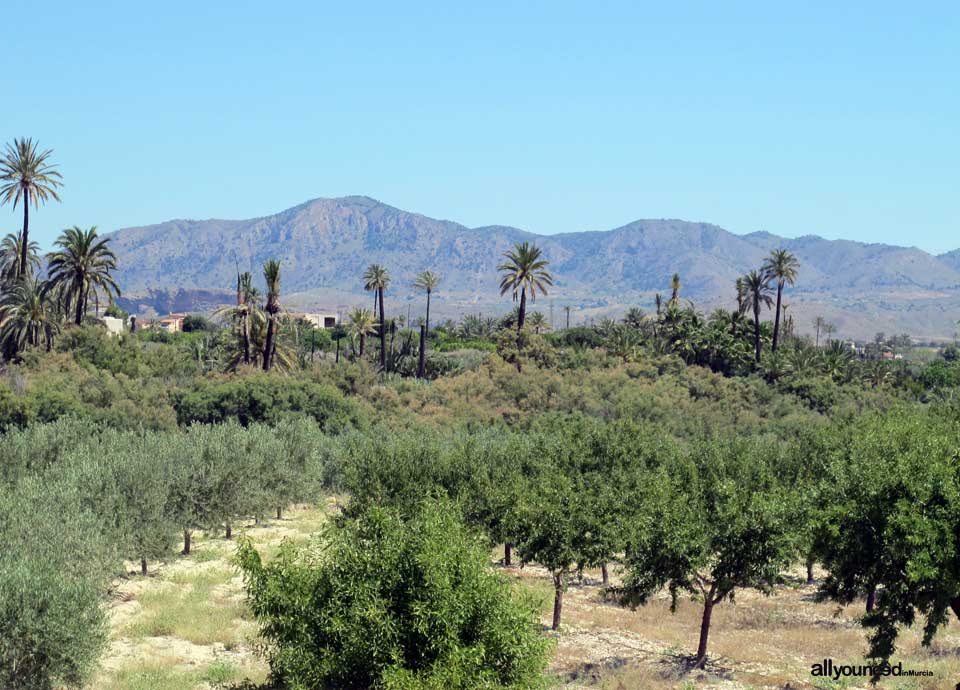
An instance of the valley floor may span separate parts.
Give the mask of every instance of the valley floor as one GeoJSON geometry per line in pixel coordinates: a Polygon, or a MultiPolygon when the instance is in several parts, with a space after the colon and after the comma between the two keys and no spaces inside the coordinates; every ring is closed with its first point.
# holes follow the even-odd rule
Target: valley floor
{"type": "MultiPolygon", "coordinates": [[[[799,572],[771,598],[751,591],[738,592],[735,604],[723,603],[715,609],[710,644],[712,661],[705,672],[685,672],[687,657],[696,647],[700,610],[697,603],[684,598],[675,614],[669,612],[669,598],[664,594],[634,612],[604,601],[597,572],[587,572],[582,582],[572,582],[564,600],[563,623],[550,673],[562,690],[612,690],[720,688],[818,688],[825,690],[869,687],[860,679],[827,680],[810,676],[811,665],[829,657],[837,663],[860,663],[866,639],[857,621],[863,605],[842,608],[813,601],[815,586],[806,586],[799,572]]],[[[193,554],[161,564],[151,564],[146,578],[130,563],[131,575],[117,583],[109,605],[112,642],[92,686],[96,690],[175,690],[220,688],[245,678],[261,682],[268,669],[257,653],[257,630],[245,605],[242,579],[231,563],[235,542],[218,535],[195,535],[193,554]]],[[[933,671],[934,677],[886,679],[879,686],[896,690],[952,690],[960,680],[960,624],[953,619],[930,648],[921,648],[917,629],[903,633],[900,640],[902,668],[933,671]]],[[[332,498],[323,508],[293,507],[279,520],[240,527],[234,533],[246,533],[268,559],[284,539],[306,541],[336,506],[332,498]]],[[[499,569],[542,597],[545,630],[552,612],[552,578],[540,567],[499,569]]]]}

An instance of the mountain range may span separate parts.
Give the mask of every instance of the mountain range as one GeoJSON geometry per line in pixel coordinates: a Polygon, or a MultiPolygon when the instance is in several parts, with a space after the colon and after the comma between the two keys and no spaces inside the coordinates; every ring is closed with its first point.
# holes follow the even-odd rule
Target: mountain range
{"type": "Polygon", "coordinates": [[[734,279],[761,264],[772,249],[784,247],[796,255],[801,265],[796,285],[787,289],[788,314],[793,315],[801,332],[809,332],[814,315],[823,315],[843,337],[870,338],[877,332],[908,333],[920,339],[952,338],[960,311],[960,249],[936,257],[920,249],[809,236],[790,239],[763,232],[738,235],[712,224],[668,219],[638,220],[612,230],[541,235],[502,225],[473,228],[404,211],[363,196],[315,199],[273,215],[247,220],[178,220],[115,231],[109,236],[119,261],[118,281],[124,292],[124,307],[141,313],[204,310],[231,301],[238,268],[258,274],[261,264],[272,257],[281,260],[284,301],[291,308],[335,311],[373,302],[362,290],[361,274],[369,263],[385,264],[393,279],[388,295],[388,309],[421,313],[424,297],[410,286],[419,271],[431,269],[443,277],[432,305],[432,315],[454,318],[466,312],[494,314],[509,309],[509,298],[498,295],[497,266],[512,243],[534,241],[548,258],[556,287],[533,306],[546,312],[555,306],[558,326],[561,307],[571,306],[575,323],[621,314],[629,305],[650,309],[656,292],[668,293],[671,274],[679,272],[682,282],[681,295],[704,310],[735,304],[734,279]]]}

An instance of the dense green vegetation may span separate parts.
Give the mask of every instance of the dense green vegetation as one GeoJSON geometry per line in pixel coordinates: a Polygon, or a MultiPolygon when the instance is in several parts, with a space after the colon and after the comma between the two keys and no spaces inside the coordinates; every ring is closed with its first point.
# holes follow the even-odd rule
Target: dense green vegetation
{"type": "MultiPolygon", "coordinates": [[[[679,274],[649,314],[633,308],[622,320],[558,330],[530,304],[552,287],[548,262],[535,246],[519,245],[505,256],[502,287],[519,305],[500,319],[469,316],[433,327],[390,315],[388,268],[374,264],[361,277],[376,309],[354,309],[345,327],[322,331],[283,310],[282,265],[266,263],[262,293],[250,274],[237,275],[237,304],[185,323],[181,334],[145,329],[109,336],[95,308],[116,296],[109,245],[92,230],[67,229],[41,275],[35,245],[28,241],[25,229],[0,244],[2,369],[0,373],[0,544],[0,686],[32,690],[84,684],[104,646],[103,605],[112,580],[147,572],[148,563],[190,551],[196,530],[230,539],[238,522],[282,517],[284,507],[335,493],[347,499],[334,524],[307,547],[286,546],[270,561],[243,542],[238,552],[277,688],[527,688],[540,686],[548,648],[533,606],[490,567],[488,547],[503,548],[503,563],[535,564],[548,570],[553,580],[553,630],[563,630],[563,598],[569,582],[588,568],[601,568],[609,598],[625,606],[641,606],[659,591],[696,597],[704,609],[699,634],[691,629],[691,667],[706,665],[712,611],[748,587],[771,595],[791,564],[822,565],[819,595],[844,604],[863,598],[870,656],[886,659],[895,651],[898,630],[922,617],[928,642],[960,607],[960,471],[957,465],[960,365],[954,349],[927,363],[882,358],[909,342],[882,338],[862,355],[830,337],[829,324],[818,318],[814,339],[799,337],[783,295],[802,275],[791,255],[780,252],[734,285],[737,309],[704,315],[682,300],[679,274]]],[[[22,203],[56,197],[47,155],[17,141],[2,169],[8,201],[33,184],[48,184],[46,196],[21,196],[22,203]]],[[[416,286],[434,299],[440,276],[419,275],[416,286]]]]}

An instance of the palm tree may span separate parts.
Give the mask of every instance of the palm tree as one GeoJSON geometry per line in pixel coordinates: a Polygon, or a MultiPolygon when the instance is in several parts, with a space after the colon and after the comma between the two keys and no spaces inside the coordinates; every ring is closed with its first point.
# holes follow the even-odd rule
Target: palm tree
{"type": "Polygon", "coordinates": [[[748,308],[752,308],[754,317],[755,361],[759,364],[761,360],[761,344],[760,311],[763,306],[770,307],[774,304],[770,294],[769,275],[754,270],[745,275],[743,279],[747,291],[745,303],[748,308]]]}
{"type": "Polygon", "coordinates": [[[887,362],[880,360],[873,360],[864,364],[863,375],[864,382],[868,383],[874,388],[883,386],[891,379],[891,372],[887,362]]]}
{"type": "Polygon", "coordinates": [[[630,307],[626,313],[623,320],[624,324],[628,325],[635,329],[639,330],[643,325],[646,319],[646,317],[642,310],[636,307],[630,307]]]}
{"type": "Polygon", "coordinates": [[[681,283],[679,273],[675,272],[671,279],[671,293],[670,304],[676,304],[678,300],[681,287],[681,283]]]}
{"type": "Polygon", "coordinates": [[[59,291],[63,298],[64,309],[69,310],[73,304],[75,324],[80,325],[87,310],[87,302],[92,293],[97,300],[98,291],[102,289],[108,298],[113,294],[119,298],[120,291],[111,274],[117,267],[116,256],[109,247],[109,238],[99,238],[96,226],[84,230],[74,226],[63,231],[54,245],[60,248],[49,256],[48,269],[51,286],[59,291]]]}
{"type": "Polygon", "coordinates": [[[372,264],[367,269],[364,275],[364,290],[375,291],[375,308],[379,300],[379,326],[380,348],[380,364],[381,370],[386,371],[386,329],[384,303],[384,293],[391,280],[388,271],[378,264],[372,264]]]}
{"type": "Polygon", "coordinates": [[[736,288],[737,310],[739,314],[744,314],[746,310],[746,298],[747,292],[743,277],[738,277],[736,280],[736,288]]]}
{"type": "Polygon", "coordinates": [[[5,291],[0,301],[0,342],[5,352],[19,352],[28,346],[37,347],[41,345],[41,336],[48,353],[52,348],[53,338],[60,330],[60,320],[58,312],[47,283],[29,277],[5,291]]]}
{"type": "Polygon", "coordinates": [[[816,316],[814,320],[813,324],[816,330],[816,338],[815,343],[816,347],[819,347],[819,341],[820,333],[826,324],[824,317],[820,316],[816,316]]]}
{"type": "Polygon", "coordinates": [[[827,336],[827,342],[830,344],[831,340],[830,336],[837,332],[837,327],[833,324],[829,323],[825,323],[823,327],[824,332],[827,336]]]}
{"type": "Polygon", "coordinates": [[[280,263],[276,260],[269,260],[263,264],[263,272],[266,285],[266,298],[264,309],[267,315],[267,331],[264,346],[262,362],[264,371],[270,371],[271,363],[276,338],[277,316],[281,309],[279,302],[281,286],[280,281],[280,263]]]}
{"type": "Polygon", "coordinates": [[[541,249],[526,242],[514,245],[512,250],[504,254],[505,262],[499,265],[497,270],[504,274],[500,283],[500,295],[511,292],[514,302],[519,298],[519,306],[517,322],[518,338],[525,322],[527,292],[529,291],[531,301],[535,301],[538,289],[542,295],[547,295],[547,287],[553,287],[552,277],[547,270],[548,260],[541,258],[541,249]]]}
{"type": "Polygon", "coordinates": [[[534,330],[535,334],[539,334],[546,331],[550,330],[550,326],[548,321],[543,313],[538,311],[530,313],[529,324],[534,330]]]}
{"type": "Polygon", "coordinates": [[[218,316],[226,316],[237,323],[241,360],[245,364],[251,364],[254,358],[252,351],[252,322],[257,318],[259,311],[257,303],[259,299],[259,293],[253,285],[251,272],[237,273],[237,303],[234,307],[229,306],[218,309],[213,315],[218,316]]]}
{"type": "Polygon", "coordinates": [[[13,144],[7,144],[5,153],[0,159],[0,180],[4,183],[0,188],[0,204],[13,203],[14,210],[22,198],[23,204],[23,224],[20,236],[20,248],[21,254],[18,277],[23,277],[29,265],[29,207],[31,202],[36,210],[41,202],[46,203],[49,199],[60,200],[56,190],[62,186],[62,177],[55,165],[48,162],[53,150],[38,151],[37,144],[31,139],[15,138],[13,144]]]}
{"type": "Polygon", "coordinates": [[[570,319],[571,311],[572,307],[569,305],[565,305],[564,309],[566,317],[566,329],[570,329],[570,319]]]}
{"type": "Polygon", "coordinates": [[[414,283],[414,287],[420,289],[425,290],[427,298],[426,305],[426,315],[425,324],[427,333],[429,334],[430,313],[431,295],[433,291],[438,285],[440,281],[440,277],[436,274],[429,270],[419,273],[414,283]]]}
{"type": "Polygon", "coordinates": [[[358,355],[361,359],[364,355],[366,338],[367,335],[375,332],[375,320],[373,314],[370,310],[359,308],[354,308],[348,317],[349,321],[347,330],[350,335],[351,339],[359,339],[359,346],[358,355]]]}
{"type": "Polygon", "coordinates": [[[796,280],[799,263],[795,256],[783,248],[774,250],[766,260],[762,268],[763,272],[767,274],[770,279],[775,279],[777,284],[776,306],[772,346],[772,351],[776,352],[778,347],[781,310],[782,293],[785,284],[794,285],[796,280]]]}
{"type": "MultiPolygon", "coordinates": [[[[8,233],[0,243],[0,279],[5,283],[10,283],[20,277],[21,273],[20,266],[23,254],[19,235],[8,233]]],[[[27,274],[32,274],[34,269],[38,269],[40,265],[39,248],[36,242],[30,241],[27,248],[27,274]]]]}

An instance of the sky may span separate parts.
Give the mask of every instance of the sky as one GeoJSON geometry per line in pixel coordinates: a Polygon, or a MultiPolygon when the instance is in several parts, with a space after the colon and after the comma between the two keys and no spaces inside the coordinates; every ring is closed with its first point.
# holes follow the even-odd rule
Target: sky
{"type": "MultiPolygon", "coordinates": [[[[807,2],[420,2],[98,2],[5,0],[0,35],[5,64],[0,76],[0,139],[29,136],[51,149],[65,179],[61,204],[51,203],[31,216],[31,232],[45,249],[67,225],[97,226],[103,231],[179,218],[249,218],[271,214],[313,198],[364,194],[405,210],[476,226],[502,223],[541,233],[610,229],[640,218],[677,218],[714,223],[739,234],[763,230],[790,237],[810,235],[915,246],[936,253],[960,247],[960,126],[960,2],[807,2]]],[[[19,231],[22,216],[8,206],[0,208],[0,233],[19,231]]]]}

